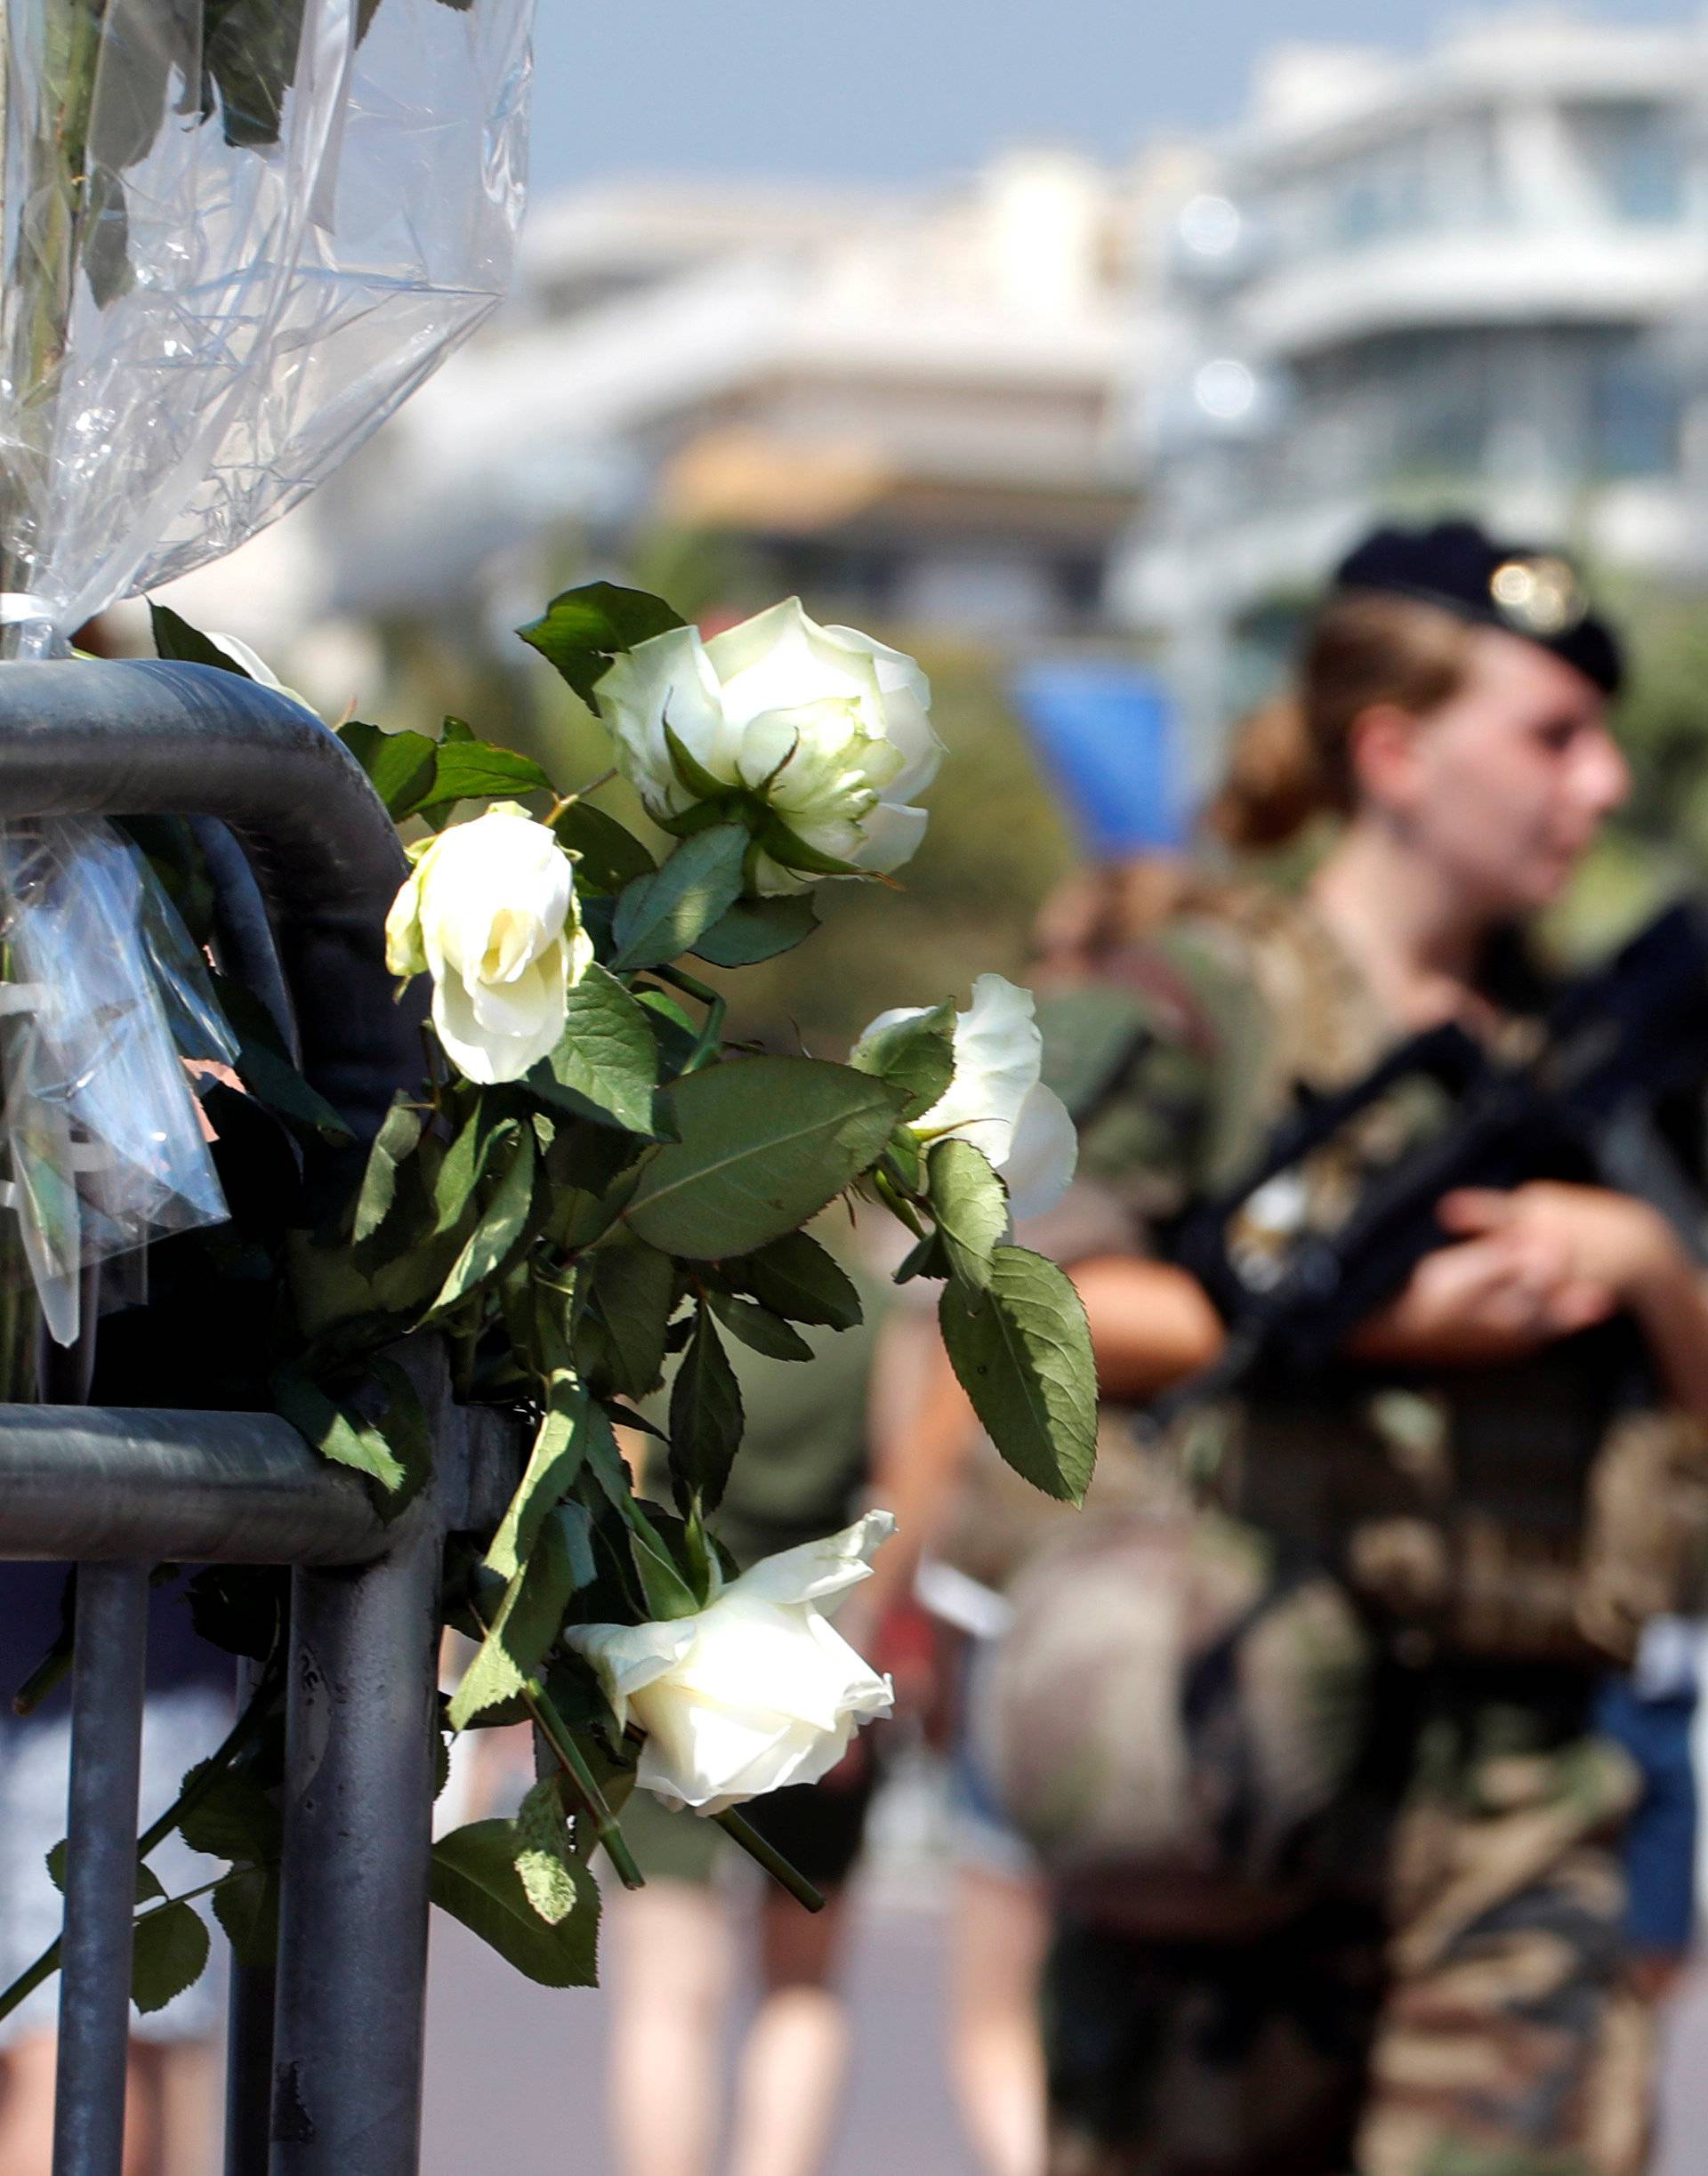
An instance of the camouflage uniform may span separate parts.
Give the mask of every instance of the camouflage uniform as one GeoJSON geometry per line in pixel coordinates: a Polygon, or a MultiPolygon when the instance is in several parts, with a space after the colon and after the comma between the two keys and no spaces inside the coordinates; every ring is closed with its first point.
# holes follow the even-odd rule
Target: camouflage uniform
{"type": "MultiPolygon", "coordinates": [[[[1599,1672],[1655,1609],[1678,1606],[1700,1558],[1708,1494],[1700,1433],[1677,1416],[1617,1403],[1637,1354],[1627,1326],[1559,1344],[1535,1362],[1418,1382],[1341,1367],[1308,1389],[1227,1402],[1153,1442],[1112,1411],[1087,1523],[1033,1535],[1009,1587],[1017,1618],[975,1725],[1014,1812],[1057,1882],[1059,1930],[1046,1981],[1056,2176],[1636,2176],[1647,2150],[1649,2019],[1627,1981],[1615,1840],[1638,1791],[1634,1765],[1585,1722],[1599,1672]]],[[[1052,1240],[1064,1257],[1155,1244],[1173,1214],[1243,1173],[1301,1084],[1325,1090],[1358,1077],[1394,1033],[1309,907],[1256,893],[1180,917],[1095,984],[1062,993],[1044,1009],[1048,1074],[1082,1119],[1082,1181],[1052,1240]]],[[[1383,1112],[1358,1153],[1368,1164],[1395,1151],[1412,1120],[1383,1112]]],[[[1358,1174],[1317,1166],[1308,1184],[1325,1202],[1358,1174]]]]}

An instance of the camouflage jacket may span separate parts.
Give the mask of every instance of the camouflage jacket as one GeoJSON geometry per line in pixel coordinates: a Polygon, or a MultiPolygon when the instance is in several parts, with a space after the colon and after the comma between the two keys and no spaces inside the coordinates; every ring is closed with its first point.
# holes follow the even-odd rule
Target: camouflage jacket
{"type": "MultiPolygon", "coordinates": [[[[1168,1463],[1206,1472],[1221,1507],[1333,1568],[1412,1645],[1491,1656],[1590,1660],[1597,1649],[1624,1655],[1648,1616],[1695,1600],[1708,1527],[1708,1449],[1701,1429],[1631,1394],[1637,1342],[1625,1324],[1566,1340],[1524,1364],[1401,1378],[1338,1366],[1301,1392],[1255,1394],[1193,1417],[1174,1432],[1168,1463]]],[[[1252,1166],[1301,1087],[1328,1091],[1358,1079],[1394,1041],[1396,1031],[1327,928],[1306,902],[1253,889],[1180,915],[1094,980],[1055,993],[1043,1007],[1047,1076],[1082,1124],[1081,1179],[1044,1242],[1067,1259],[1117,1246],[1166,1253],[1171,1223],[1193,1202],[1222,1190],[1252,1166]]],[[[1358,1152],[1366,1169],[1398,1147],[1406,1128],[1382,1112],[1358,1152]]],[[[1345,1190],[1357,1175],[1319,1161],[1309,1174],[1312,1189],[1345,1190]]],[[[1122,1488],[1123,1454],[1113,1447],[1105,1493],[1122,1488]]]]}

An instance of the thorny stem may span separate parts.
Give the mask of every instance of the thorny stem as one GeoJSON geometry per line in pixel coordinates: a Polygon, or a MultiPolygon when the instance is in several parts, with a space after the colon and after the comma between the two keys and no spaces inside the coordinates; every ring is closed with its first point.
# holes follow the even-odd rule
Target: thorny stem
{"type": "Polygon", "coordinates": [[[706,1006],[707,1011],[695,1044],[681,1070],[684,1076],[701,1068],[712,1058],[721,1043],[726,1011],[726,1001],[718,992],[677,968],[660,964],[650,971],[657,979],[706,1006]]]}
{"type": "Polygon", "coordinates": [[[823,1894],[733,1808],[712,1817],[726,1833],[807,1910],[816,1913],[825,1908],[826,1899],[823,1894]]]}
{"type": "Polygon", "coordinates": [[[618,1876],[626,1889],[637,1890],[644,1886],[644,1878],[630,1850],[616,1817],[591,1769],[539,1679],[531,1676],[522,1684],[521,1697],[537,1728],[565,1771],[618,1876]]]}

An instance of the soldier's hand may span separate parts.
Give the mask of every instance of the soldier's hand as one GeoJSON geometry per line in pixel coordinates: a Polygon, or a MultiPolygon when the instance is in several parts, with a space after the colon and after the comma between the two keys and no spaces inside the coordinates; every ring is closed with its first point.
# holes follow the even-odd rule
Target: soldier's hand
{"type": "Polygon", "coordinates": [[[1400,1294],[1366,1320],[1347,1342],[1349,1356],[1366,1362],[1423,1366],[1485,1365],[1522,1357],[1608,1317],[1620,1302],[1607,1284],[1577,1274],[1569,1248],[1551,1235],[1514,1221],[1483,1235],[1465,1239],[1424,1258],[1400,1294]]]}
{"type": "Polygon", "coordinates": [[[1442,1197],[1436,1213],[1444,1229],[1467,1237],[1502,1235],[1522,1238],[1563,1263],[1568,1278],[1607,1290],[1620,1307],[1633,1305],[1657,1278],[1672,1274],[1685,1261],[1680,1245],[1664,1218],[1645,1201],[1604,1188],[1547,1181],[1528,1183],[1509,1191],[1465,1188],[1442,1197]]]}

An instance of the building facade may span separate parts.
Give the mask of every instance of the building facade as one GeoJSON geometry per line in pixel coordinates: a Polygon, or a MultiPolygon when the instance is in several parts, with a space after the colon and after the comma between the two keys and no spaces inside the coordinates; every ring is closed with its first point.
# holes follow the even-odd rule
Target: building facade
{"type": "Polygon", "coordinates": [[[1702,572],[1701,480],[1708,439],[1704,308],[1708,307],[1707,36],[1702,31],[1623,28],[1550,12],[1517,11],[1469,24],[1424,58],[1405,60],[1360,50],[1282,49],[1265,67],[1251,120],[1223,149],[1209,182],[1172,206],[1168,222],[1167,334],[1160,351],[1148,330],[1129,423],[1148,468],[1148,496],[1113,578],[1118,617],[1164,639],[1204,766],[1213,762],[1226,721],[1259,690],[1297,605],[1349,542],[1375,519],[1467,507],[1512,535],[1565,539],[1599,563],[1673,575],[1702,572]]]}

